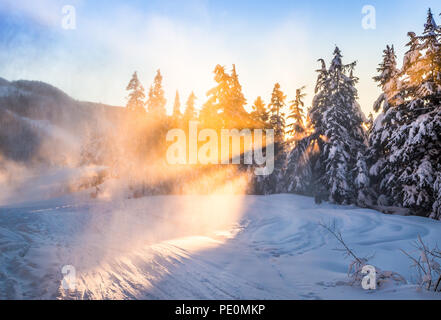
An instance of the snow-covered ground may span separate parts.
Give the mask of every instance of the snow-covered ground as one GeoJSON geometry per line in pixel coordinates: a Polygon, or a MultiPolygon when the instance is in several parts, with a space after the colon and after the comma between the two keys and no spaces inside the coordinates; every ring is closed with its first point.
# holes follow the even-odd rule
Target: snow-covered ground
{"type": "Polygon", "coordinates": [[[337,250],[338,242],[317,223],[335,220],[347,243],[361,256],[375,254],[370,262],[384,270],[392,270],[401,274],[411,283],[416,274],[407,258],[400,252],[400,248],[413,251],[412,242],[419,234],[426,241],[433,244],[441,239],[441,222],[423,218],[385,215],[371,210],[326,204],[317,205],[311,198],[293,195],[253,196],[161,196],[132,199],[92,200],[84,193],[44,201],[18,204],[0,207],[0,299],[17,299],[204,299],[440,299],[441,295],[422,291],[412,284],[389,287],[375,291],[365,291],[361,287],[345,285],[348,262],[337,250]],[[73,265],[76,271],[76,290],[63,290],[61,268],[66,265],[73,265]]]}

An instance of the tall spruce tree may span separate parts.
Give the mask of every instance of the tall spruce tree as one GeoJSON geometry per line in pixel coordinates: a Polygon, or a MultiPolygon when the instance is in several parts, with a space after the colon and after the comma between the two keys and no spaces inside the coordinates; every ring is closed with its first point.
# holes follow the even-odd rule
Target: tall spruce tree
{"type": "Polygon", "coordinates": [[[268,125],[269,115],[265,104],[260,96],[258,96],[254,102],[252,106],[251,118],[253,122],[253,127],[258,128],[266,128],[268,125]]]}
{"type": "Polygon", "coordinates": [[[399,83],[397,77],[399,73],[397,66],[395,50],[393,45],[391,46],[387,45],[385,50],[383,52],[383,60],[377,69],[378,75],[373,77],[374,81],[378,82],[378,86],[382,88],[383,93],[379,97],[374,104],[374,111],[377,112],[381,109],[386,112],[392,104],[397,104],[398,88],[399,83]]]}
{"type": "Polygon", "coordinates": [[[429,9],[423,34],[419,37],[413,34],[412,49],[405,57],[402,73],[406,80],[403,90],[403,95],[408,99],[398,106],[394,119],[400,127],[395,131],[387,148],[391,150],[389,161],[393,167],[391,188],[390,192],[395,203],[411,209],[417,214],[426,215],[431,211],[433,216],[438,210],[436,206],[438,196],[435,183],[436,175],[441,159],[441,87],[440,83],[441,75],[441,50],[439,29],[434,20],[431,10],[429,9]],[[412,59],[412,64],[405,63],[412,59]]]}
{"type": "Polygon", "coordinates": [[[274,171],[269,176],[260,176],[256,178],[256,183],[258,187],[258,193],[266,194],[283,192],[282,184],[280,183],[283,178],[283,172],[286,159],[285,140],[284,134],[285,134],[285,116],[282,109],[285,105],[285,101],[286,97],[280,88],[280,84],[276,83],[273,89],[270,105],[268,105],[269,113],[269,120],[268,127],[274,130],[274,171]]]}
{"type": "Polygon", "coordinates": [[[304,105],[303,98],[307,95],[302,91],[306,88],[303,87],[296,90],[296,96],[294,100],[290,102],[289,110],[290,110],[289,114],[287,118],[291,120],[291,123],[287,126],[288,128],[287,134],[298,140],[305,131],[304,116],[303,107],[304,109],[304,105]]]}
{"type": "Polygon", "coordinates": [[[208,99],[206,103],[203,106],[200,113],[200,119],[204,126],[212,128],[219,128],[224,126],[223,119],[220,118],[220,114],[222,113],[224,106],[228,104],[230,76],[226,72],[224,67],[220,65],[216,65],[214,72],[215,75],[214,79],[217,84],[214,88],[210,89],[207,93],[208,99]]]}
{"type": "Polygon", "coordinates": [[[194,93],[195,92],[191,92],[186,102],[186,107],[184,112],[183,119],[184,123],[188,126],[188,122],[196,119],[196,114],[195,103],[196,97],[194,93]]]}
{"type": "Polygon", "coordinates": [[[164,91],[162,85],[162,80],[163,78],[159,69],[158,69],[155,77],[154,82],[149,91],[147,105],[149,113],[157,117],[164,117],[166,114],[166,108],[165,110],[166,100],[164,95],[164,91]]]}
{"type": "Polygon", "coordinates": [[[270,104],[268,105],[270,116],[269,121],[271,126],[274,130],[274,134],[276,143],[282,144],[284,140],[285,128],[285,115],[282,108],[286,105],[285,101],[286,97],[282,91],[279,83],[276,83],[273,89],[270,104]]]}
{"type": "MultiPolygon", "coordinates": [[[[386,191],[384,190],[385,186],[382,179],[390,177],[391,171],[387,158],[389,155],[389,151],[386,147],[396,127],[395,114],[396,110],[394,107],[401,102],[400,93],[398,89],[401,85],[399,79],[400,71],[397,67],[396,57],[394,47],[388,45],[383,52],[383,61],[376,70],[380,73],[373,78],[381,88],[382,92],[374,104],[373,108],[375,112],[382,111],[374,121],[369,131],[369,147],[367,153],[367,161],[372,185],[380,194],[385,195],[386,191]]],[[[383,203],[386,198],[383,195],[383,203]]],[[[387,204],[387,200],[386,202],[381,204],[387,204]]]]}
{"type": "Polygon", "coordinates": [[[283,178],[281,182],[282,189],[286,192],[310,195],[312,191],[311,189],[312,179],[313,167],[316,162],[317,154],[316,150],[318,145],[314,134],[308,135],[313,128],[309,114],[306,115],[306,122],[303,121],[303,110],[304,104],[302,99],[306,96],[303,92],[304,87],[296,90],[296,98],[291,102],[289,118],[293,120],[289,127],[288,133],[294,138],[295,144],[292,144],[290,149],[286,156],[286,162],[284,167],[283,178]]]}
{"type": "Polygon", "coordinates": [[[230,78],[229,89],[229,97],[227,105],[224,106],[224,118],[227,125],[232,128],[246,128],[251,125],[250,118],[244,107],[247,102],[242,92],[242,87],[239,80],[234,63],[233,66],[230,78]]]}
{"type": "Polygon", "coordinates": [[[357,91],[354,87],[358,80],[353,74],[353,70],[356,64],[355,62],[345,65],[342,62],[341,52],[337,46],[334,51],[334,57],[328,70],[325,63],[322,59],[322,67],[319,72],[316,88],[316,93],[310,110],[310,114],[316,135],[321,137],[319,141],[320,155],[318,166],[315,170],[315,185],[321,187],[319,198],[326,196],[331,202],[342,203],[354,203],[358,197],[356,184],[354,184],[358,152],[365,153],[365,132],[362,126],[365,120],[364,116],[357,101],[357,91]]]}
{"type": "Polygon", "coordinates": [[[129,83],[126,88],[127,91],[130,91],[128,96],[127,109],[129,111],[144,113],[145,111],[145,101],[144,103],[145,96],[144,89],[141,83],[138,78],[137,73],[136,71],[135,71],[129,83]]]}
{"type": "Polygon", "coordinates": [[[217,65],[214,71],[217,86],[207,92],[208,99],[201,110],[200,117],[202,122],[207,126],[215,128],[240,128],[250,126],[250,119],[248,114],[244,108],[246,101],[242,92],[242,88],[239,82],[235,66],[234,64],[231,75],[226,72],[223,66],[217,65]]]}
{"type": "Polygon", "coordinates": [[[419,68],[419,73],[422,74],[424,79],[422,84],[416,94],[423,97],[426,97],[432,95],[437,95],[441,89],[441,40],[440,42],[441,34],[441,28],[437,26],[430,8],[428,11],[426,24],[424,26],[424,31],[422,35],[418,37],[420,43],[419,50],[423,51],[420,61],[419,68]]]}
{"type": "Polygon", "coordinates": [[[441,76],[438,58],[441,54],[440,37],[439,27],[435,23],[432,13],[429,9],[423,34],[419,36],[412,32],[408,33],[411,41],[406,45],[410,48],[405,55],[402,69],[397,80],[399,91],[397,95],[402,99],[394,107],[384,111],[378,116],[384,118],[382,124],[391,128],[389,137],[383,137],[385,143],[378,145],[371,145],[371,148],[379,148],[378,153],[383,156],[370,168],[371,173],[376,173],[378,177],[378,189],[387,199],[387,204],[406,207],[416,214],[439,218],[439,186],[437,182],[440,168],[441,156],[441,87],[439,83],[441,76]],[[380,163],[383,169],[379,172],[380,163]]]}

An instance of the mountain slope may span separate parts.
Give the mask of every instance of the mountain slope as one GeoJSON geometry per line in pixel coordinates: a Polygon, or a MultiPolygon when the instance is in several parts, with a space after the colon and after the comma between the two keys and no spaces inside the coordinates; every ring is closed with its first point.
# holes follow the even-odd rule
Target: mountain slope
{"type": "Polygon", "coordinates": [[[0,155],[10,160],[26,162],[35,161],[49,163],[60,160],[60,153],[65,158],[69,156],[69,150],[71,154],[78,153],[78,149],[85,137],[87,132],[93,131],[100,132],[111,129],[122,112],[122,108],[87,102],[76,101],[60,90],[48,84],[37,81],[27,81],[23,80],[10,82],[0,77],[0,155]]]}

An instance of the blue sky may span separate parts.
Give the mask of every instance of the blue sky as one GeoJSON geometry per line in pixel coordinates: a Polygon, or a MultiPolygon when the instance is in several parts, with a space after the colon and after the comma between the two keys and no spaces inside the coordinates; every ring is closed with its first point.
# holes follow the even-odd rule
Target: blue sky
{"type": "Polygon", "coordinates": [[[379,91],[372,79],[386,44],[394,44],[401,62],[408,31],[422,32],[427,10],[430,6],[441,24],[441,2],[405,0],[397,1],[322,1],[202,0],[96,1],[74,0],[0,0],[0,76],[9,80],[26,79],[46,81],[60,88],[77,99],[125,105],[125,87],[133,71],[137,70],[145,87],[151,84],[156,70],[160,67],[163,74],[169,110],[172,106],[175,90],[179,89],[182,101],[194,89],[200,105],[206,101],[205,92],[213,86],[212,71],[217,63],[230,67],[235,62],[249,105],[259,94],[268,102],[274,83],[279,81],[288,98],[293,98],[296,88],[307,85],[308,105],[313,95],[318,57],[329,61],[335,45],[339,46],[343,53],[345,62],[358,61],[356,75],[361,79],[358,86],[361,106],[367,115],[370,111],[379,91]],[[76,30],[61,29],[62,8],[66,3],[76,8],[76,30]],[[376,30],[364,30],[361,25],[363,16],[361,10],[364,5],[373,5],[376,10],[376,30]]]}

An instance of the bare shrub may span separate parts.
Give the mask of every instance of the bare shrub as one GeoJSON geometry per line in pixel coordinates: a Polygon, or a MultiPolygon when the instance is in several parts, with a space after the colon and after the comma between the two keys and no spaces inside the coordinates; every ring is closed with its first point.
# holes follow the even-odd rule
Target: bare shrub
{"type": "Polygon", "coordinates": [[[414,244],[417,257],[412,256],[411,254],[403,250],[401,250],[413,263],[413,267],[417,269],[418,275],[418,282],[421,287],[425,287],[428,291],[441,292],[441,251],[436,245],[434,248],[430,248],[422,239],[419,234],[417,239],[414,244]]]}
{"type": "MultiPolygon", "coordinates": [[[[351,280],[349,285],[355,285],[353,284],[361,285],[363,278],[367,275],[363,272],[363,268],[368,265],[368,261],[374,256],[360,257],[356,254],[354,250],[349,247],[344,240],[341,232],[337,229],[335,219],[332,223],[326,224],[322,222],[319,225],[321,226],[331,233],[338,241],[342,247],[334,250],[343,252],[344,256],[351,259],[348,270],[348,276],[351,280]]],[[[403,284],[407,283],[405,279],[399,274],[395,272],[391,271],[382,271],[379,267],[374,266],[376,273],[376,283],[377,287],[381,287],[388,283],[403,284]]]]}

